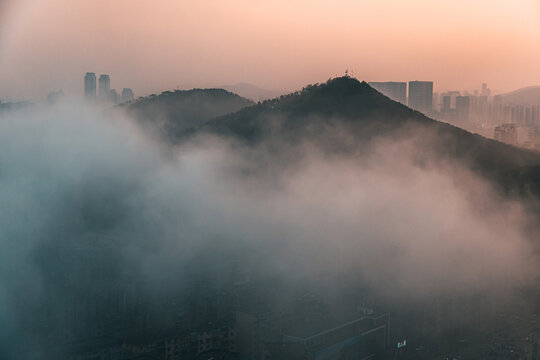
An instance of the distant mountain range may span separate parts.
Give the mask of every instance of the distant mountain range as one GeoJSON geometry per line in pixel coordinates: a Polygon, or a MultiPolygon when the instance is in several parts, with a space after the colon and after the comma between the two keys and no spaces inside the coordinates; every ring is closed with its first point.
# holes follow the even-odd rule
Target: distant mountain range
{"type": "Polygon", "coordinates": [[[439,122],[388,98],[365,83],[349,77],[339,77],[322,84],[310,85],[300,91],[256,104],[224,90],[211,89],[168,93],[145,99],[129,106],[129,110],[140,119],[148,118],[159,123],[165,119],[165,125],[159,126],[173,143],[178,143],[202,133],[209,133],[236,140],[252,147],[263,146],[280,158],[286,158],[286,152],[307,141],[328,154],[349,153],[366,148],[379,139],[389,139],[393,141],[407,140],[413,143],[415,159],[421,164],[437,161],[463,165],[491,180],[504,191],[526,195],[532,193],[540,196],[540,154],[517,148],[485,138],[448,124],[439,122]]]}
{"type": "Polygon", "coordinates": [[[507,93],[501,94],[504,103],[525,104],[533,104],[540,105],[540,86],[531,86],[523,88],[507,93]]]}
{"type": "Polygon", "coordinates": [[[283,94],[281,91],[263,89],[252,84],[244,83],[240,83],[232,85],[227,85],[219,86],[222,88],[237,94],[248,99],[250,99],[257,102],[275,98],[283,94]]]}

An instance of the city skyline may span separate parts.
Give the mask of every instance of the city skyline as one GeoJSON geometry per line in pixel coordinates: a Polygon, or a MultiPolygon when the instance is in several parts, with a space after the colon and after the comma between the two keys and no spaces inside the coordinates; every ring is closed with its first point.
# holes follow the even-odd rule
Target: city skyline
{"type": "MultiPolygon", "coordinates": [[[[540,120],[540,106],[534,103],[522,104],[516,104],[511,101],[504,101],[501,95],[491,95],[491,90],[486,83],[482,83],[480,88],[470,91],[450,91],[438,93],[433,91],[434,82],[430,81],[420,81],[416,80],[407,82],[369,82],[368,84],[382,94],[413,109],[421,112],[437,120],[454,124],[472,132],[515,146],[536,150],[540,149],[540,130],[537,125],[540,120]]],[[[109,74],[100,74],[99,79],[99,85],[96,90],[96,73],[86,73],[84,80],[84,87],[85,99],[91,103],[98,99],[101,104],[116,104],[129,102],[135,99],[132,89],[124,88],[120,94],[110,86],[111,80],[109,74]]],[[[49,102],[58,95],[54,92],[47,97],[49,102]]],[[[346,73],[345,78],[352,77],[346,73]]]]}
{"type": "MultiPolygon", "coordinates": [[[[84,99],[87,101],[93,102],[97,99],[102,103],[116,104],[135,100],[133,89],[129,88],[123,88],[120,94],[113,88],[111,88],[111,77],[107,74],[100,74],[99,79],[96,78],[96,73],[92,72],[87,72],[84,77],[83,84],[84,99]]],[[[50,97],[50,92],[48,97],[50,97]]]]}
{"type": "MultiPolygon", "coordinates": [[[[441,95],[441,102],[440,107],[442,107],[442,96],[448,94],[455,96],[472,96],[485,95],[483,92],[487,83],[483,82],[468,88],[459,87],[455,89],[441,89],[434,80],[415,80],[399,81],[395,80],[383,81],[371,81],[364,79],[358,78],[359,81],[364,81],[377,90],[396,101],[409,105],[408,101],[409,97],[409,85],[411,82],[426,83],[432,83],[432,95],[441,95]]],[[[4,98],[0,97],[0,100],[17,101],[23,101],[45,99],[49,93],[59,91],[64,92],[64,88],[51,88],[33,98],[22,98],[16,99],[8,96],[4,98]]],[[[230,86],[223,84],[219,86],[210,86],[206,87],[202,86],[167,88],[158,90],[151,93],[143,93],[139,96],[146,96],[172,90],[187,90],[201,88],[226,88],[230,86]]],[[[108,77],[108,90],[116,90],[110,88],[110,78],[107,73],[91,72],[86,72],[86,76],[93,73],[95,77],[95,85],[96,97],[99,97],[99,82],[96,74],[103,76],[108,77]]],[[[533,85],[511,90],[503,93],[499,92],[491,93],[492,90],[488,88],[489,96],[505,95],[524,89],[540,87],[540,85],[533,85]]],[[[84,83],[82,92],[80,86],[67,94],[73,97],[79,97],[83,98],[87,97],[84,83]]],[[[283,95],[299,90],[295,87],[294,89],[280,91],[283,95]]],[[[347,75],[347,70],[342,74],[338,74],[333,77],[346,76],[356,77],[353,75],[347,75]]],[[[235,84],[249,85],[258,88],[257,84],[239,83],[235,84]]],[[[439,108],[433,99],[433,108],[439,110],[439,108]]],[[[258,89],[271,92],[271,89],[258,89]]],[[[452,104],[455,108],[455,97],[452,104]]],[[[132,88],[122,88],[127,89],[133,91],[132,88]]],[[[318,82],[307,83],[314,84],[318,82]]]]}

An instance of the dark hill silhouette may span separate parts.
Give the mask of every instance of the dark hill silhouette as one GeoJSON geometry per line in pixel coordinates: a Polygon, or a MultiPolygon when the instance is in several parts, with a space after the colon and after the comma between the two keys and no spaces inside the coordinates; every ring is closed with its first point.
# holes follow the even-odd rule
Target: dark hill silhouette
{"type": "MultiPolygon", "coordinates": [[[[415,117],[418,113],[396,102],[392,101],[372,88],[368,84],[349,77],[334,78],[323,85],[309,85],[301,91],[279,97],[225,116],[212,120],[203,126],[204,130],[239,136],[244,140],[252,142],[260,141],[262,137],[268,136],[271,127],[275,132],[277,127],[281,136],[288,132],[304,130],[306,126],[312,126],[322,121],[329,125],[334,124],[344,125],[349,124],[366,125],[378,119],[385,120],[377,122],[378,127],[382,127],[390,129],[397,124],[415,117]]],[[[430,119],[419,117],[420,121],[427,123],[430,119]]]]}
{"type": "Polygon", "coordinates": [[[278,145],[269,147],[278,151],[282,144],[295,144],[305,139],[323,146],[325,152],[348,151],[363,146],[378,138],[413,139],[419,162],[437,156],[436,160],[455,162],[462,164],[502,185],[508,191],[518,190],[522,192],[532,190],[540,194],[539,184],[540,154],[520,149],[491,140],[448,124],[439,122],[386,97],[365,83],[349,77],[342,77],[329,80],[324,84],[308,86],[301,91],[264,102],[212,120],[203,125],[186,133],[190,135],[203,131],[231,137],[252,146],[264,143],[278,145]],[[336,135],[345,133],[347,136],[336,135]]]}
{"type": "Polygon", "coordinates": [[[247,106],[253,105],[253,102],[240,96],[222,89],[193,89],[189,90],[166,91],[159,95],[153,95],[139,99],[135,102],[130,104],[124,104],[120,106],[137,119],[141,124],[155,127],[161,135],[174,142],[183,131],[200,125],[216,117],[235,112],[247,106]]]}

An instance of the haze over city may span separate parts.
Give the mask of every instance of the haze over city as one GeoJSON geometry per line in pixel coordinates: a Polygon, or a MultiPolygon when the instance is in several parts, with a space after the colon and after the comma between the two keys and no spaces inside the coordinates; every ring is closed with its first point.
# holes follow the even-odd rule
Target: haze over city
{"type": "Polygon", "coordinates": [[[142,95],[169,89],[218,86],[237,83],[251,83],[267,89],[290,92],[308,83],[324,81],[349,69],[359,78],[369,81],[385,81],[434,80],[436,91],[477,88],[483,82],[490,82],[495,94],[540,83],[540,50],[539,5],[535,0],[455,1],[443,3],[425,0],[389,1],[244,1],[136,1],[2,0],[0,18],[0,98],[19,100],[44,97],[48,91],[62,89],[67,93],[80,94],[79,74],[89,71],[115,74],[115,79],[142,95]]]}

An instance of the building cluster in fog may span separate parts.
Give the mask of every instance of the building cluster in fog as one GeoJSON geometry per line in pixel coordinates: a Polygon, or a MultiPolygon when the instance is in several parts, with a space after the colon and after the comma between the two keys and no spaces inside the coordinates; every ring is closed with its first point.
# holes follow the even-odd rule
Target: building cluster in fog
{"type": "Polygon", "coordinates": [[[369,82],[372,87],[392,99],[408,106],[438,120],[450,123],[468,130],[480,133],[485,136],[492,137],[496,140],[512,145],[536,150],[540,150],[540,103],[515,103],[505,100],[503,96],[499,95],[492,96],[491,91],[485,82],[480,89],[475,90],[471,93],[467,91],[449,91],[438,93],[433,93],[433,81],[409,81],[407,94],[407,82],[369,82]]]}
{"type": "Polygon", "coordinates": [[[480,91],[475,91],[471,94],[467,92],[452,91],[434,95],[434,117],[440,120],[448,122],[472,131],[477,131],[486,136],[493,136],[494,139],[511,145],[540,150],[540,139],[536,135],[538,131],[537,127],[540,126],[540,104],[515,103],[505,100],[502,95],[491,96],[491,91],[484,82],[480,91]]]}
{"type": "Polygon", "coordinates": [[[105,103],[110,103],[115,104],[128,102],[134,100],[134,94],[131,88],[124,88],[120,95],[115,89],[111,89],[110,80],[110,76],[106,74],[101,74],[98,81],[94,72],[87,72],[84,78],[84,91],[85,99],[92,101],[97,99],[99,101],[105,103]]]}

